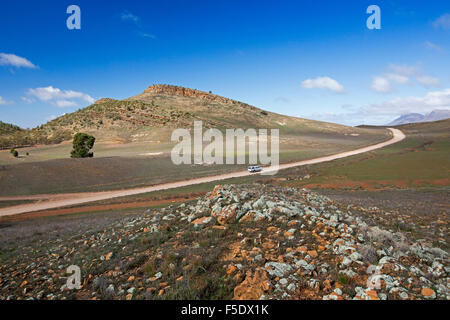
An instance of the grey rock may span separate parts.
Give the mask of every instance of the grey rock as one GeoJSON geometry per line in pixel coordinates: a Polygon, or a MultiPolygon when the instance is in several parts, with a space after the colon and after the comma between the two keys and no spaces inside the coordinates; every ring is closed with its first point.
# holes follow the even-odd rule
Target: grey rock
{"type": "Polygon", "coordinates": [[[115,293],[115,289],[113,284],[111,284],[107,287],[106,292],[108,295],[113,295],[115,293]]]}
{"type": "Polygon", "coordinates": [[[258,200],[253,203],[253,208],[257,209],[261,209],[265,207],[266,206],[266,202],[264,196],[261,196],[258,200]]]}
{"type": "Polygon", "coordinates": [[[287,286],[287,290],[292,292],[293,291],[298,287],[293,283],[292,283],[287,286]]]}
{"type": "Polygon", "coordinates": [[[272,276],[283,277],[285,274],[293,269],[291,265],[285,263],[273,262],[269,262],[265,264],[265,270],[272,276]]]}
{"type": "Polygon", "coordinates": [[[279,280],[279,283],[284,286],[286,286],[288,284],[288,280],[284,278],[283,278],[279,280]]]}

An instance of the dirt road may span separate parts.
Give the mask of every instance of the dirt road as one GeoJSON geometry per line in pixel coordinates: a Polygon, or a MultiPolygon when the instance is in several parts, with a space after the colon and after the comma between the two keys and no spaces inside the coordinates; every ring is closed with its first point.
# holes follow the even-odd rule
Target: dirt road
{"type": "MultiPolygon", "coordinates": [[[[0,208],[0,217],[50,209],[76,205],[96,201],[145,193],[210,182],[252,175],[254,174],[247,171],[240,171],[231,173],[205,177],[182,181],[162,184],[146,187],[110,191],[49,195],[40,195],[9,197],[0,198],[0,200],[41,200],[35,203],[13,206],[4,208],[0,208]]],[[[384,142],[354,150],[317,158],[279,165],[279,167],[269,167],[264,169],[265,174],[284,169],[306,165],[330,161],[363,153],[381,148],[398,142],[403,140],[406,136],[398,129],[389,128],[392,134],[392,138],[384,142]]]]}

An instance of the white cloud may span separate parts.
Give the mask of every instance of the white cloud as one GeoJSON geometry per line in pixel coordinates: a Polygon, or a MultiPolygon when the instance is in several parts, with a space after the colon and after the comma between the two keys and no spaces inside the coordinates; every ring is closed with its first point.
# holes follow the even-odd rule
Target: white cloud
{"type": "Polygon", "coordinates": [[[139,35],[143,38],[157,39],[156,38],[156,36],[152,34],[144,32],[139,32],[139,35]]]}
{"type": "Polygon", "coordinates": [[[338,123],[353,126],[365,124],[374,124],[383,125],[391,121],[392,121],[392,116],[378,115],[368,115],[361,112],[341,113],[326,112],[324,113],[314,113],[310,115],[305,116],[306,118],[320,121],[324,121],[334,123],[338,123]]]}
{"type": "Polygon", "coordinates": [[[90,104],[94,103],[94,99],[89,95],[84,93],[71,90],[63,90],[50,86],[44,87],[32,89],[29,89],[27,94],[35,97],[41,101],[48,102],[56,106],[61,107],[72,107],[79,105],[73,100],[76,99],[81,100],[90,104]]]}
{"type": "Polygon", "coordinates": [[[15,102],[11,101],[6,101],[1,95],[0,97],[0,105],[5,105],[12,104],[15,102]]]}
{"type": "Polygon", "coordinates": [[[21,99],[23,101],[28,104],[30,104],[34,102],[36,100],[26,97],[22,96],[21,99]]]}
{"type": "Polygon", "coordinates": [[[155,35],[151,33],[143,31],[142,27],[141,26],[141,21],[140,17],[137,16],[130,12],[126,10],[125,9],[120,15],[121,20],[125,22],[132,22],[137,28],[136,33],[141,37],[147,39],[156,39],[155,35]]]}
{"type": "Polygon", "coordinates": [[[431,76],[420,76],[415,79],[419,82],[419,83],[425,87],[437,87],[441,86],[440,80],[436,78],[431,76]]]}
{"type": "Polygon", "coordinates": [[[312,119],[350,125],[369,124],[383,125],[390,122],[401,115],[411,113],[418,113],[425,114],[437,109],[442,110],[450,110],[450,88],[439,91],[432,91],[421,97],[412,96],[395,98],[386,101],[357,108],[347,108],[342,105],[342,112],[315,113],[306,117],[312,119]]]}
{"type": "Polygon", "coordinates": [[[4,100],[3,97],[0,96],[0,105],[4,105],[7,104],[7,101],[4,100]]]}
{"type": "Polygon", "coordinates": [[[409,77],[414,75],[418,73],[419,71],[418,67],[413,66],[403,65],[390,64],[389,67],[390,70],[397,74],[409,77]]]}
{"type": "Polygon", "coordinates": [[[392,73],[388,73],[386,76],[388,79],[398,84],[405,84],[409,83],[410,79],[409,77],[401,74],[392,73]]]}
{"type": "Polygon", "coordinates": [[[17,67],[18,68],[22,67],[27,68],[36,68],[36,66],[27,59],[13,54],[0,53],[0,65],[17,67]]]}
{"type": "Polygon", "coordinates": [[[450,30],[450,13],[447,13],[442,15],[434,21],[433,22],[433,26],[436,28],[441,28],[445,30],[450,30]]]}
{"type": "Polygon", "coordinates": [[[402,65],[398,65],[392,64],[388,67],[389,71],[381,76],[375,76],[372,81],[371,88],[374,91],[380,93],[390,93],[395,91],[395,85],[399,85],[412,84],[410,79],[415,79],[419,84],[427,88],[432,87],[440,87],[440,82],[437,78],[427,75],[422,74],[419,68],[414,66],[402,65]]]}
{"type": "Polygon", "coordinates": [[[128,11],[123,11],[125,12],[121,13],[121,19],[124,21],[131,21],[137,24],[140,20],[141,19],[137,16],[128,11]]]}
{"type": "Polygon", "coordinates": [[[380,93],[386,93],[394,91],[388,79],[384,78],[385,77],[375,76],[372,81],[371,88],[374,91],[380,93]]]}
{"type": "Polygon", "coordinates": [[[438,109],[450,109],[450,88],[439,91],[434,91],[428,92],[424,97],[418,97],[412,96],[395,98],[378,104],[373,104],[360,109],[365,113],[383,115],[398,115],[415,112],[422,113],[429,112],[438,109]]]}
{"type": "Polygon", "coordinates": [[[434,43],[429,41],[425,41],[424,46],[425,44],[425,47],[429,49],[434,50],[441,52],[444,50],[438,45],[434,43]]]}
{"type": "Polygon", "coordinates": [[[326,89],[339,93],[343,93],[344,91],[344,87],[337,81],[329,77],[324,76],[326,77],[319,77],[312,79],[308,79],[304,80],[301,84],[302,87],[308,89],[317,88],[326,89]]]}
{"type": "Polygon", "coordinates": [[[413,66],[404,65],[400,65],[390,64],[388,67],[389,71],[382,76],[375,76],[372,81],[371,88],[374,91],[380,93],[387,93],[394,92],[395,88],[394,84],[398,84],[402,85],[410,83],[410,77],[418,73],[418,68],[413,66]]]}
{"type": "Polygon", "coordinates": [[[73,107],[78,105],[75,101],[65,100],[58,100],[54,102],[55,105],[59,107],[73,107]]]}

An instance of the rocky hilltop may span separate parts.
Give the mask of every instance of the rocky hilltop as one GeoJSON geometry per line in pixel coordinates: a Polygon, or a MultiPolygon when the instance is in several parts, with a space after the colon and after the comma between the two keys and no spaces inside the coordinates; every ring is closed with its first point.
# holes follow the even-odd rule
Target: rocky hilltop
{"type": "Polygon", "coordinates": [[[19,247],[3,239],[2,243],[4,255],[0,257],[0,299],[260,299],[312,299],[335,300],[357,299],[368,300],[402,299],[449,299],[449,257],[447,251],[434,247],[428,240],[412,240],[397,230],[383,227],[379,222],[394,223],[392,217],[376,208],[345,206],[305,189],[299,190],[268,185],[220,185],[197,201],[156,210],[148,210],[140,215],[132,217],[124,217],[96,229],[90,221],[85,228],[59,234],[57,229],[41,233],[46,239],[32,239],[20,246],[20,255],[13,251],[19,247]],[[65,269],[72,264],[80,266],[83,275],[82,288],[77,291],[67,289],[65,282],[65,269]]]}
{"type": "Polygon", "coordinates": [[[99,104],[111,102],[117,101],[111,98],[101,98],[97,100],[93,103],[95,104],[99,104]]]}
{"type": "Polygon", "coordinates": [[[194,98],[198,98],[211,101],[214,101],[226,104],[231,104],[238,103],[237,101],[217,95],[194,89],[187,88],[178,86],[161,84],[153,85],[144,90],[144,93],[154,95],[158,94],[169,95],[175,95],[194,98]]]}

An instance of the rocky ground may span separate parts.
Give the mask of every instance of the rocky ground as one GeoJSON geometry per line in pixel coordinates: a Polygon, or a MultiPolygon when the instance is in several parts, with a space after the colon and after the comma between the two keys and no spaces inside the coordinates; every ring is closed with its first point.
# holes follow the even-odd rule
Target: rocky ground
{"type": "Polygon", "coordinates": [[[25,226],[0,225],[0,299],[285,299],[319,299],[324,300],[367,299],[450,299],[449,258],[445,241],[448,233],[448,218],[440,222],[434,238],[419,238],[389,222],[394,214],[374,207],[337,203],[324,196],[309,191],[254,184],[217,186],[204,197],[178,206],[146,211],[138,214],[98,218],[100,222],[95,223],[82,217],[57,227],[36,229],[28,235],[18,236],[18,229],[25,226]],[[80,266],[82,277],[81,290],[71,290],[66,286],[67,268],[71,265],[80,266]]]}

